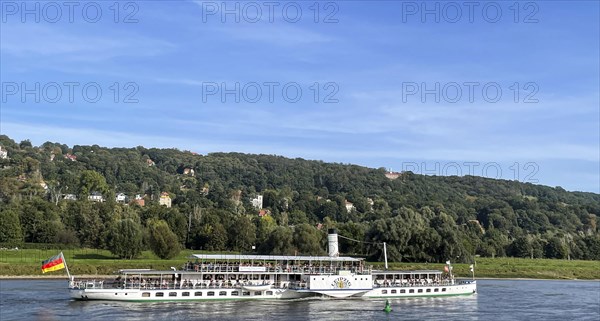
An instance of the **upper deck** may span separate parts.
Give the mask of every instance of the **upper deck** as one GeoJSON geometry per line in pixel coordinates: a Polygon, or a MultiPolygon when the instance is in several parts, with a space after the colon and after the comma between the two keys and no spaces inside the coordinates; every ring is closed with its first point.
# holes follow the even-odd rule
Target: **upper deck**
{"type": "Polygon", "coordinates": [[[189,272],[212,273],[216,272],[231,273],[290,273],[313,274],[334,274],[341,270],[347,270],[357,274],[370,273],[370,270],[365,271],[362,258],[344,257],[314,256],[287,256],[265,255],[219,254],[195,254],[189,257],[196,260],[188,262],[184,267],[184,270],[189,272]]]}

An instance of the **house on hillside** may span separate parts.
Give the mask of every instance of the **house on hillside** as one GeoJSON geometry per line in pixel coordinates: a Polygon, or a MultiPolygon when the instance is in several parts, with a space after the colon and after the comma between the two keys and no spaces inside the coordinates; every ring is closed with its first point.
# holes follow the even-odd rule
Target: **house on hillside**
{"type": "Polygon", "coordinates": [[[165,207],[170,208],[172,204],[172,200],[168,192],[162,192],[159,199],[159,204],[162,205],[167,206],[165,207]]]}
{"type": "Polygon", "coordinates": [[[183,169],[183,174],[185,175],[189,175],[193,177],[195,176],[195,172],[193,168],[187,167],[183,169]]]}
{"type": "Polygon", "coordinates": [[[270,215],[270,211],[267,209],[261,209],[258,214],[260,218],[261,217],[262,217],[270,215]]]}
{"type": "Polygon", "coordinates": [[[89,201],[90,200],[96,202],[104,202],[105,200],[103,196],[100,192],[94,191],[88,196],[89,201]]]}
{"type": "Polygon", "coordinates": [[[391,179],[389,180],[394,180],[398,178],[399,176],[400,178],[401,173],[397,172],[394,172],[390,171],[385,174],[386,178],[391,179]]]}
{"type": "Polygon", "coordinates": [[[77,200],[77,196],[74,194],[64,194],[63,197],[64,200],[75,201],[77,200]]]}
{"type": "Polygon", "coordinates": [[[139,194],[138,194],[135,196],[134,203],[142,207],[145,206],[145,199],[139,194]]]}
{"type": "Polygon", "coordinates": [[[77,156],[76,156],[72,154],[68,153],[63,156],[65,157],[63,158],[68,159],[72,161],[76,161],[77,160],[77,156]]]}
{"type": "Polygon", "coordinates": [[[115,201],[118,203],[127,203],[128,199],[128,197],[123,193],[118,193],[115,197],[115,201]]]}
{"type": "Polygon", "coordinates": [[[0,159],[8,159],[8,152],[0,146],[0,159]]]}
{"type": "Polygon", "coordinates": [[[355,209],[355,207],[353,203],[347,200],[345,200],[345,207],[348,213],[349,212],[350,212],[355,209]]]}
{"type": "Polygon", "coordinates": [[[263,207],[263,195],[257,195],[257,197],[252,199],[251,200],[252,206],[257,209],[262,209],[263,207]]]}

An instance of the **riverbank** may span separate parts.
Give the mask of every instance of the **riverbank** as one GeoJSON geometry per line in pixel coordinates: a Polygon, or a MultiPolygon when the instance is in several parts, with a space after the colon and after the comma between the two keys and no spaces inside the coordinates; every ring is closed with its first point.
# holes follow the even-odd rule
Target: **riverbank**
{"type": "MultiPolygon", "coordinates": [[[[600,261],[592,261],[511,258],[510,258],[477,258],[475,262],[475,278],[524,279],[575,280],[600,280],[600,261]]],[[[71,275],[84,276],[92,278],[110,277],[120,269],[130,269],[141,268],[168,270],[172,267],[180,268],[187,261],[190,254],[199,252],[189,250],[183,251],[173,260],[161,260],[149,251],[143,252],[139,258],[131,260],[119,260],[112,256],[108,251],[92,249],[79,249],[75,250],[65,250],[64,253],[71,275]]],[[[59,271],[41,274],[41,262],[57,254],[59,250],[41,250],[25,249],[12,251],[0,250],[0,279],[15,278],[51,278],[60,279],[65,275],[65,271],[59,271]]],[[[389,269],[414,270],[443,270],[444,264],[437,263],[389,263],[389,269]]],[[[453,264],[456,277],[468,278],[472,276],[468,264],[453,264]]],[[[378,269],[383,269],[383,264],[379,262],[366,263],[378,269]]]]}

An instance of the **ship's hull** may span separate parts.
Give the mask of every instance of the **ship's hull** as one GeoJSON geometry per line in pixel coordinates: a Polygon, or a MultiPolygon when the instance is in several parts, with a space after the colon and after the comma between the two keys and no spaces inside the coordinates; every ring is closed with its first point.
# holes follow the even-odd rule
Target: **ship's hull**
{"type": "Polygon", "coordinates": [[[295,299],[318,296],[336,298],[396,298],[431,297],[470,295],[476,293],[476,282],[472,282],[445,286],[392,287],[381,287],[372,289],[356,290],[313,290],[304,290],[282,289],[273,288],[265,291],[248,291],[240,288],[188,289],[89,289],[70,289],[70,295],[74,300],[100,300],[146,302],[159,301],[187,301],[234,300],[275,299],[295,299]]]}
{"type": "Polygon", "coordinates": [[[160,290],[156,289],[152,290],[136,289],[71,289],[70,294],[71,298],[77,300],[99,300],[122,301],[136,301],[140,302],[149,301],[187,301],[210,300],[236,300],[259,299],[296,299],[309,296],[307,294],[285,289],[274,289],[267,291],[245,291],[241,289],[170,289],[160,290]]]}
{"type": "Polygon", "coordinates": [[[369,298],[401,298],[424,297],[437,297],[450,296],[471,295],[476,293],[476,281],[472,281],[468,282],[444,286],[429,286],[407,287],[400,286],[396,287],[385,287],[375,288],[365,293],[362,297],[369,298]]]}

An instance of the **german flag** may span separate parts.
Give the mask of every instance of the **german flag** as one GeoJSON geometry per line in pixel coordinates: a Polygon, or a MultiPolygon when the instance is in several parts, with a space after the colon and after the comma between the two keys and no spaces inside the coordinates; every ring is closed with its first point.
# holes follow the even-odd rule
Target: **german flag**
{"type": "Polygon", "coordinates": [[[65,268],[64,255],[63,257],[62,251],[61,253],[57,255],[52,257],[49,259],[42,262],[42,271],[43,273],[60,270],[65,268]]]}

